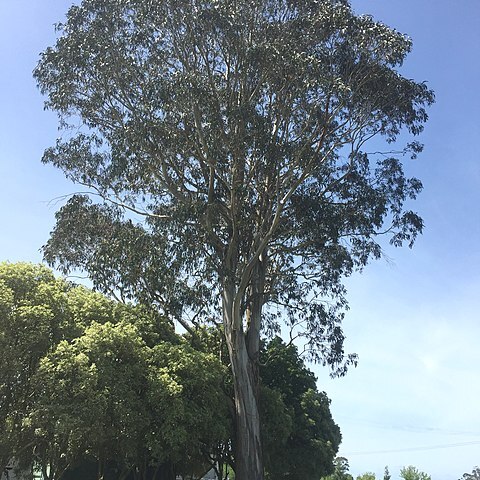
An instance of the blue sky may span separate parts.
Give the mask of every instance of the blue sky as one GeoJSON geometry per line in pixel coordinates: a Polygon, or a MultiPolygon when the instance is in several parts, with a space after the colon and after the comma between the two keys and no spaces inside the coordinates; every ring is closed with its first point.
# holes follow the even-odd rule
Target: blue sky
{"type": "MultiPolygon", "coordinates": [[[[344,439],[340,453],[348,458],[353,475],[373,470],[380,477],[386,464],[395,480],[401,466],[412,464],[432,475],[433,480],[456,479],[480,463],[480,248],[479,206],[480,202],[480,165],[478,152],[480,99],[478,84],[480,77],[480,1],[473,0],[353,0],[357,13],[368,13],[414,38],[414,49],[403,68],[404,74],[417,80],[427,80],[436,93],[438,101],[430,111],[430,120],[421,139],[427,147],[417,160],[407,162],[407,171],[423,180],[425,189],[415,205],[425,219],[426,229],[413,250],[387,248],[388,259],[370,265],[362,275],[356,275],[348,281],[351,308],[344,323],[348,349],[360,354],[359,366],[342,379],[330,380],[327,373],[315,367],[321,388],[331,397],[334,417],[341,427],[344,439]]],[[[53,23],[60,21],[71,2],[63,0],[0,0],[0,182],[0,260],[19,261],[41,261],[39,249],[46,241],[54,223],[54,214],[59,205],[54,199],[76,190],[57,170],[39,163],[43,150],[54,142],[58,132],[55,115],[43,111],[42,99],[31,76],[40,52],[54,41],[53,23]]]]}

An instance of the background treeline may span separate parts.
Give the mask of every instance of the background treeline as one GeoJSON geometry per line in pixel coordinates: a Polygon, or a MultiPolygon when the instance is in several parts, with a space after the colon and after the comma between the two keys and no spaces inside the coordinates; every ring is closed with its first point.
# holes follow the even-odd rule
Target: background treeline
{"type": "MultiPolygon", "coordinates": [[[[213,467],[219,478],[234,478],[233,442],[233,388],[222,334],[214,328],[203,328],[184,336],[175,333],[174,326],[148,307],[115,302],[98,293],[55,277],[49,269],[41,265],[0,263],[0,474],[13,457],[20,472],[38,467],[46,480],[101,479],[129,480],[174,479],[177,474],[189,479],[199,478],[213,467]]],[[[306,367],[295,346],[285,344],[277,337],[263,344],[260,369],[263,449],[267,479],[315,480],[334,471],[334,458],[341,440],[340,430],[331,417],[327,395],[317,390],[315,377],[306,367]]]]}
{"type": "MultiPolygon", "coordinates": [[[[337,457],[334,462],[334,471],[329,475],[323,478],[323,480],[354,480],[354,478],[349,472],[349,465],[348,460],[344,457],[337,457]]],[[[431,476],[412,465],[411,465],[400,468],[399,477],[403,480],[432,480],[431,476]]],[[[464,473],[459,480],[480,480],[480,469],[478,466],[473,469],[471,473],[464,473]]],[[[378,480],[374,472],[366,472],[356,477],[356,480],[378,480]]],[[[384,470],[383,480],[391,480],[392,476],[387,465],[384,470]]]]}

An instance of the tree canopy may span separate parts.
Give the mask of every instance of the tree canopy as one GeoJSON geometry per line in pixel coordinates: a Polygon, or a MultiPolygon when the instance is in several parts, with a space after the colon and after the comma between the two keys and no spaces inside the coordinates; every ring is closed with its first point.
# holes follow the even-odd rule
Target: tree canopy
{"type": "Polygon", "coordinates": [[[56,279],[48,268],[24,263],[16,264],[0,263],[0,431],[0,472],[2,472],[12,456],[12,452],[21,453],[23,449],[32,448],[31,438],[25,434],[24,426],[25,416],[32,404],[32,379],[42,357],[48,353],[55,344],[66,338],[72,338],[76,329],[74,318],[70,313],[69,304],[75,304],[75,294],[68,300],[66,294],[70,287],[65,282],[56,279]]]}
{"type": "Polygon", "coordinates": [[[274,480],[315,480],[334,472],[334,459],[341,441],[340,429],[333,420],[329,409],[330,401],[325,393],[317,390],[316,379],[312,372],[308,370],[294,345],[286,345],[277,337],[266,345],[262,352],[260,374],[263,388],[261,398],[262,410],[262,435],[265,460],[266,478],[274,480]],[[272,394],[279,394],[281,409],[272,399],[272,394]],[[272,412],[272,406],[277,410],[272,412]]]}
{"type": "MultiPolygon", "coordinates": [[[[424,225],[420,217],[405,204],[422,190],[419,180],[405,178],[400,160],[394,155],[377,155],[368,152],[368,140],[379,136],[390,146],[402,132],[418,135],[427,119],[426,107],[433,102],[433,94],[425,84],[403,77],[398,70],[412,46],[407,37],[368,16],[356,16],[347,0],[85,0],[69,9],[66,21],[59,25],[59,40],[44,52],[34,75],[47,98],[46,107],[59,113],[65,136],[44,154],[44,161],[62,169],[68,178],[88,188],[92,196],[74,195],[57,214],[57,224],[44,250],[46,259],[66,271],[77,268],[85,269],[97,287],[123,298],[136,298],[156,305],[163,314],[178,321],[189,331],[199,320],[222,322],[230,357],[235,391],[237,476],[241,480],[258,480],[263,477],[258,410],[258,365],[261,331],[279,331],[280,316],[309,345],[312,358],[332,366],[340,375],[357,359],[344,353],[341,323],[346,302],[342,279],[383,253],[376,237],[385,232],[394,245],[412,244],[424,225]]],[[[412,141],[402,152],[416,155],[422,146],[412,141]]]]}
{"type": "Polygon", "coordinates": [[[227,399],[223,387],[225,369],[215,355],[194,350],[183,338],[175,334],[171,325],[155,313],[138,306],[119,304],[99,294],[56,278],[48,268],[39,265],[0,263],[0,392],[2,399],[0,406],[0,472],[14,456],[19,468],[39,465],[46,480],[59,480],[80,466],[93,462],[97,468],[89,478],[111,478],[116,480],[128,478],[135,472],[135,480],[151,478],[163,468],[180,473],[209,469],[209,454],[219,442],[227,442],[230,434],[227,399]]]}
{"type": "Polygon", "coordinates": [[[334,471],[328,476],[324,477],[324,480],[353,480],[353,476],[349,472],[349,464],[348,460],[344,457],[337,457],[334,462],[334,471]]]}
{"type": "Polygon", "coordinates": [[[426,473],[421,471],[415,467],[411,465],[401,468],[400,473],[400,477],[404,480],[431,480],[431,476],[426,473]]]}
{"type": "Polygon", "coordinates": [[[364,472],[366,473],[357,476],[356,480],[375,480],[376,478],[374,473],[372,472],[364,472]]]}

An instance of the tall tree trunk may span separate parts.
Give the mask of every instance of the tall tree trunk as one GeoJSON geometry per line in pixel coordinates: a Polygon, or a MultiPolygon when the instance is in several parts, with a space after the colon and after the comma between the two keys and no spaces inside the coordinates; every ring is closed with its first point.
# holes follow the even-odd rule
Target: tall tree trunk
{"type": "Polygon", "coordinates": [[[242,329],[242,322],[240,318],[233,318],[234,313],[233,308],[234,288],[225,287],[223,294],[223,309],[225,333],[230,356],[234,387],[235,403],[235,424],[236,428],[234,445],[235,467],[235,480],[263,480],[263,464],[260,431],[260,424],[258,402],[258,354],[251,358],[247,346],[247,336],[242,329]]]}

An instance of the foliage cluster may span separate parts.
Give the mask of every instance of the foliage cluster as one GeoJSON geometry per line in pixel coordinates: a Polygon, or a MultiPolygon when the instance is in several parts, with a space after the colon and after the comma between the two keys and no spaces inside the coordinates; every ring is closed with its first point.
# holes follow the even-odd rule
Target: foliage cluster
{"type": "MultiPolygon", "coordinates": [[[[123,480],[170,479],[179,474],[198,479],[213,466],[221,480],[235,465],[231,453],[233,434],[231,376],[220,355],[222,336],[214,330],[200,329],[194,337],[177,335],[169,321],[144,307],[122,304],[84,287],[74,285],[55,277],[50,270],[41,265],[0,263],[0,415],[0,472],[14,456],[20,469],[36,464],[41,470],[46,480],[105,479],[123,480]],[[196,349],[195,344],[201,336],[203,340],[196,349]]],[[[332,470],[332,462],[341,439],[339,428],[332,420],[327,395],[317,391],[314,377],[301,360],[295,347],[276,339],[264,347],[262,373],[262,429],[265,440],[267,478],[291,480],[316,479],[332,470]]]]}
{"type": "Polygon", "coordinates": [[[480,480],[480,469],[477,465],[476,467],[474,467],[471,473],[466,472],[466,473],[463,474],[460,480],[480,480]]]}
{"type": "Polygon", "coordinates": [[[175,464],[178,471],[206,468],[207,453],[219,442],[227,441],[229,430],[227,404],[223,386],[225,368],[214,355],[197,351],[175,333],[172,326],[161,317],[142,307],[113,302],[102,295],[54,277],[51,271],[40,265],[0,263],[0,376],[0,430],[1,472],[12,456],[16,459],[20,468],[35,463],[40,467],[46,480],[68,479],[68,472],[83,463],[96,463],[98,478],[148,478],[156,468],[165,468],[165,464],[175,464]]]}

